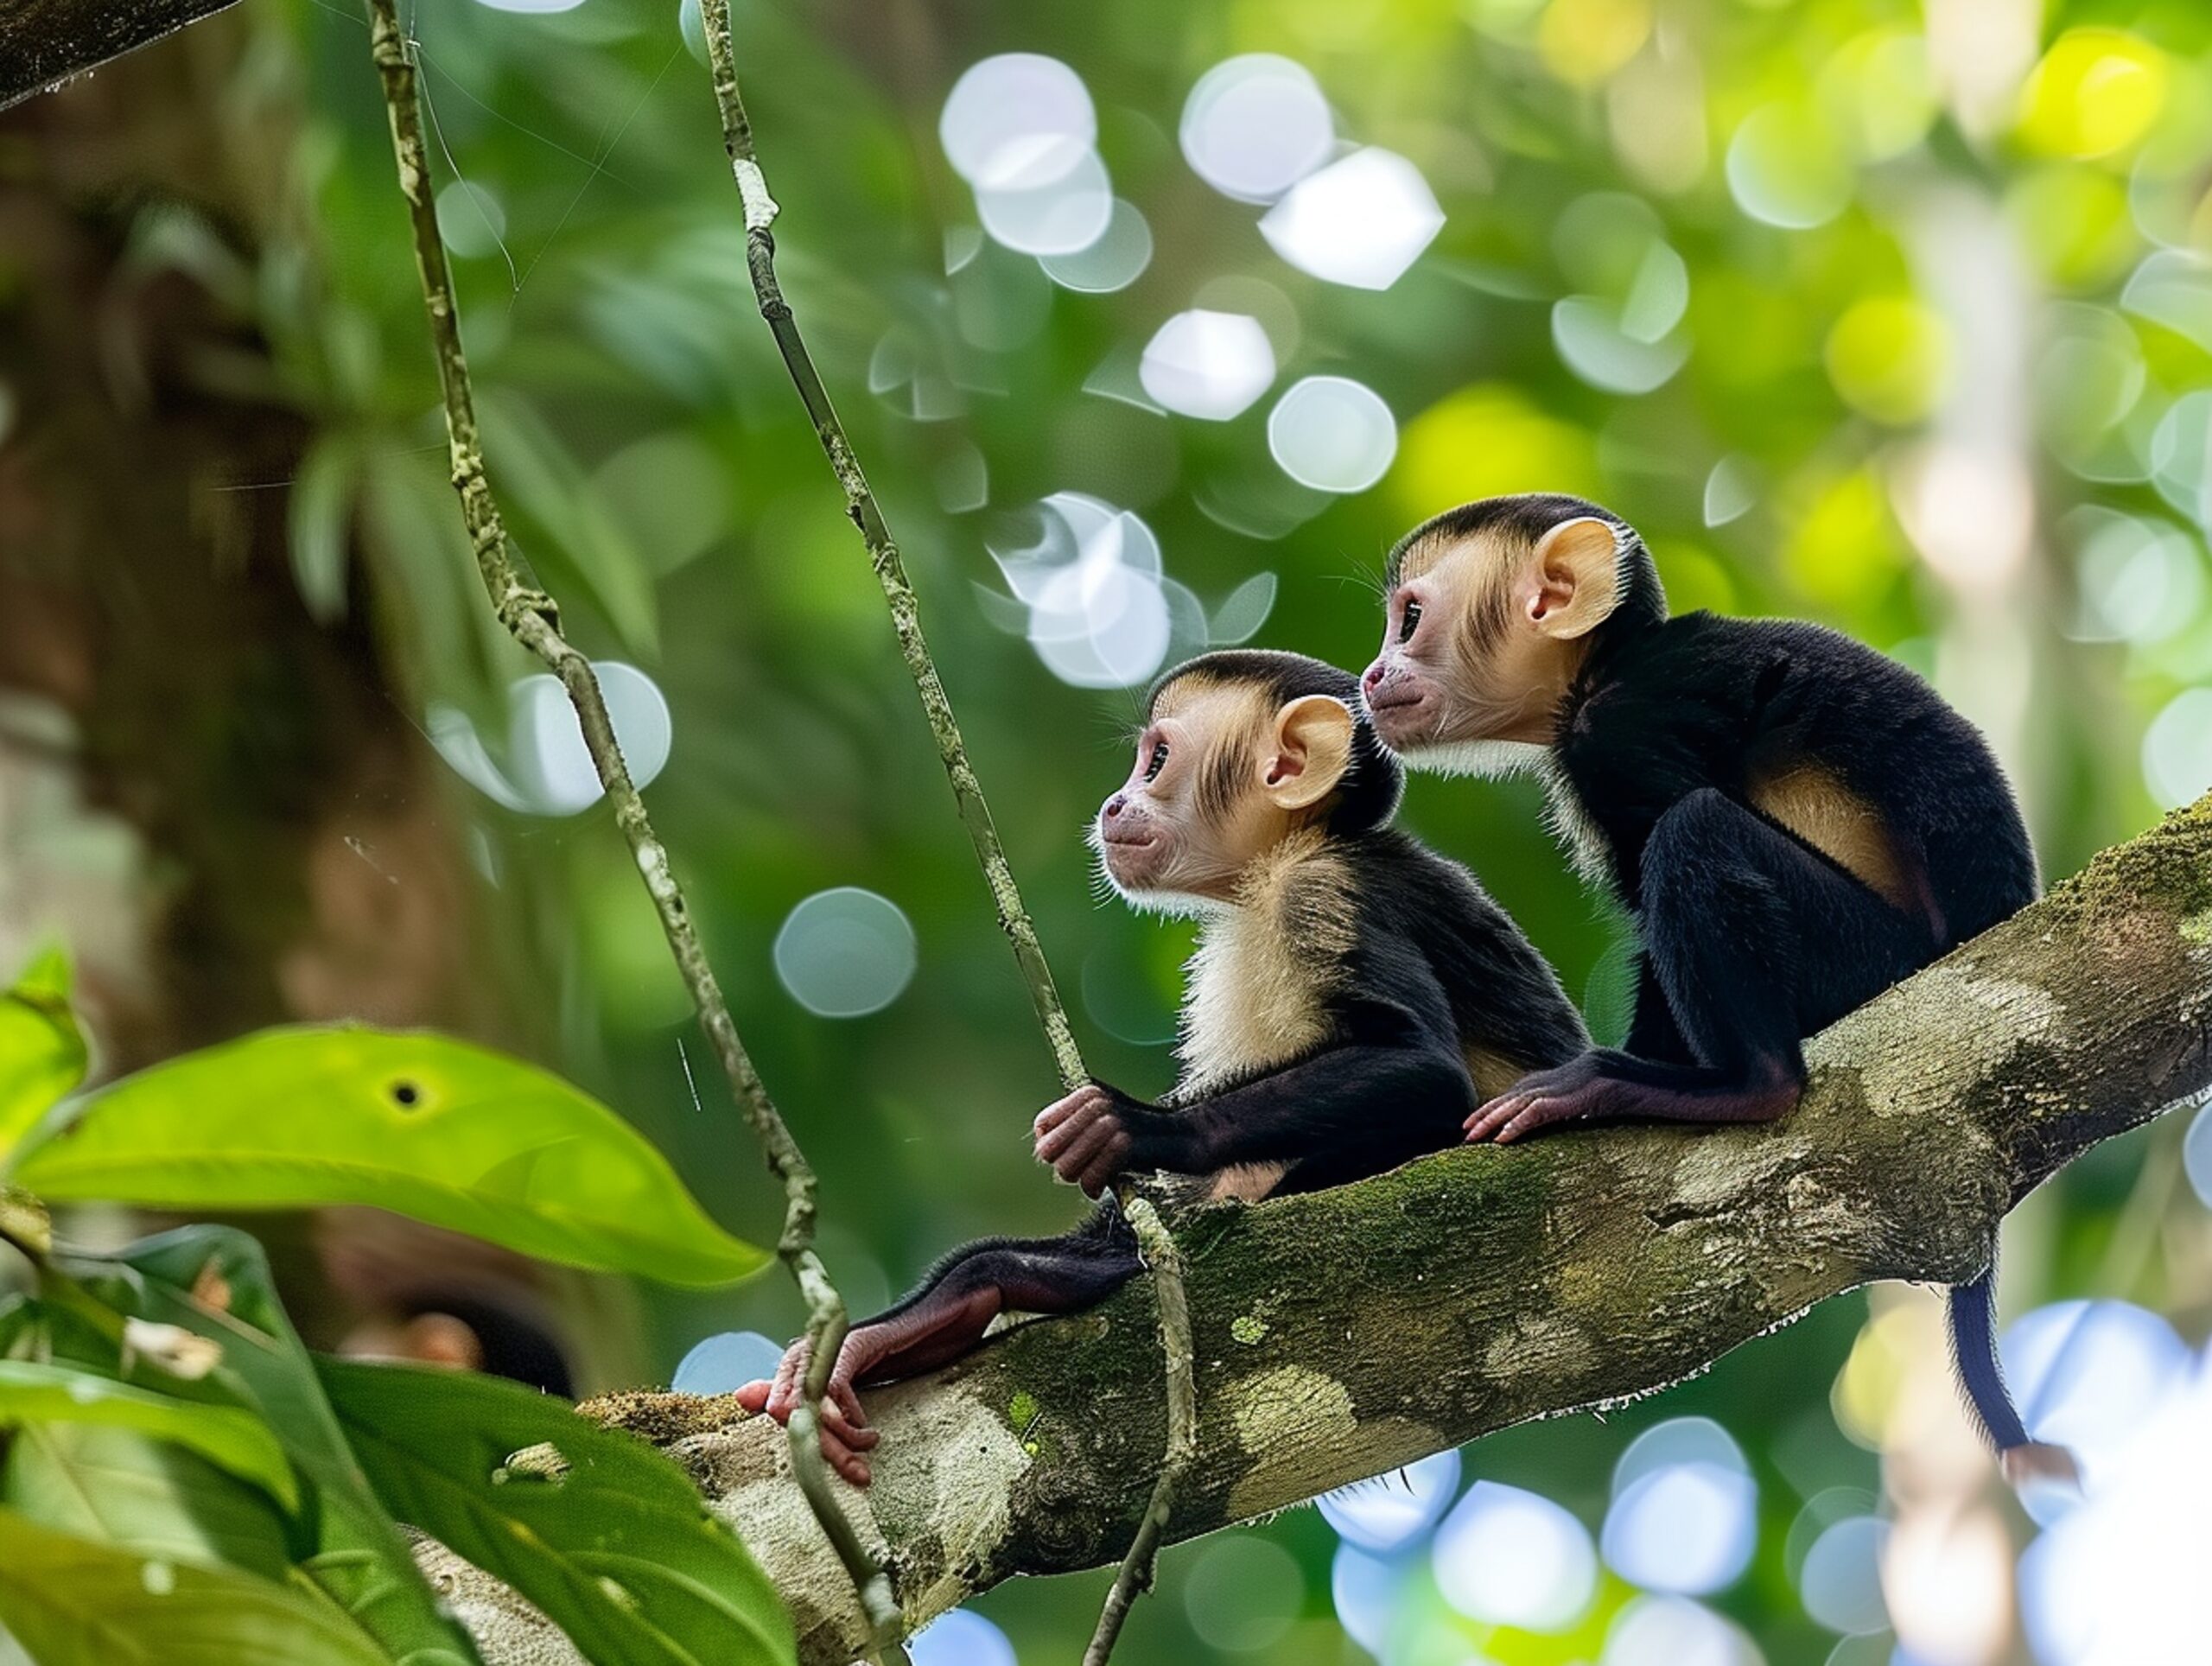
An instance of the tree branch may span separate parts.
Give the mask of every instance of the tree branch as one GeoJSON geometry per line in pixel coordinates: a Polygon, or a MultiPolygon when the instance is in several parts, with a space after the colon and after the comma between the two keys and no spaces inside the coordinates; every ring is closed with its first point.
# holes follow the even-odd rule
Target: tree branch
{"type": "MultiPolygon", "coordinates": [[[[1616,1129],[1448,1153],[1353,1186],[1243,1207],[1211,1208],[1177,1222],[1193,1296],[1201,1415],[1197,1453],[1165,1532],[1178,1540],[1281,1508],[1528,1419],[1634,1399],[1682,1379],[1828,1297],[1881,1278],[1956,1282],[1985,1267],[2005,1211],[2068,1161],[2212,1085],[2212,796],[2099,859],[2049,897],[1815,1038],[1807,1099],[1779,1125],[1724,1129],[1616,1129]]],[[[874,1485],[846,1497],[864,1532],[880,1542],[911,1626],[1008,1577],[1090,1567],[1119,1555],[1142,1519],[1165,1421],[1149,1282],[1136,1282],[1091,1313],[1023,1326],[944,1371],[873,1394],[874,1485]]],[[[747,1539],[794,1610],[807,1663],[842,1663],[863,1633],[840,1574],[784,1479],[784,1444],[760,1420],[730,1422],[730,1402],[641,1394],[608,1397],[589,1409],[666,1445],[747,1539]]],[[[487,1661],[501,1657],[507,1629],[491,1628],[487,1661]]]]}
{"type": "Polygon", "coordinates": [[[233,3],[233,0],[11,0],[4,22],[0,22],[0,110],[155,41],[233,3]]]}
{"type": "Polygon", "coordinates": [[[818,1444],[819,1407],[827,1375],[846,1332],[846,1309],[813,1245],[816,1213],[816,1178],[749,1059],[690,917],[685,900],[624,760],[593,665],[561,633],[553,600],[524,580],[511,556],[501,519],[486,479],[450,274],[436,220],[412,57],[392,0],[369,0],[372,57],[383,83],[402,194],[408,203],[416,263],[440,373],[453,478],[484,585],[502,625],[557,676],[578,715],[582,735],[704,1030],[786,1199],[779,1251],[807,1301],[812,1358],[801,1405],[790,1419],[788,1443],[798,1489],[813,1519],[831,1546],[867,1619],[868,1649],[887,1658],[903,1659],[891,1589],[875,1555],[861,1540],[834,1495],[818,1444]]]}

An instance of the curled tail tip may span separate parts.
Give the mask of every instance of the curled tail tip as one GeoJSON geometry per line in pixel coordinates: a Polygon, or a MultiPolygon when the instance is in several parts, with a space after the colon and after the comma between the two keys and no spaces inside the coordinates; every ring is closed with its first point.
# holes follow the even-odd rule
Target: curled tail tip
{"type": "Polygon", "coordinates": [[[2082,1500],[2084,1494],[2079,1466],[2072,1453],[2063,1446],[2031,1441],[2006,1448],[1998,1454],[2001,1471],[2031,1517],[2041,1524],[2047,1524],[2082,1500]]]}

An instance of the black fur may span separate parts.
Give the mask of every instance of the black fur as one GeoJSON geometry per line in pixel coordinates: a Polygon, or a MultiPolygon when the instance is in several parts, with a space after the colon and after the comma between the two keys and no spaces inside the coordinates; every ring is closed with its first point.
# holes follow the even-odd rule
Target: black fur
{"type": "MultiPolygon", "coordinates": [[[[1564,789],[1603,836],[1613,886],[1638,923],[1643,952],[1636,1014],[1626,1052],[1598,1052],[1552,1075],[1554,1114],[1743,1121],[1785,1110],[1807,1076],[1802,1040],[2031,901],[2039,888],[2028,835],[2007,782],[1980,734],[1910,671],[1841,634],[1811,623],[1717,618],[1701,612],[1670,620],[1649,556],[1630,563],[1624,605],[1597,630],[1582,670],[1558,709],[1552,752],[1564,789]],[[1751,785],[1764,774],[1815,765],[1877,814],[1902,868],[1905,897],[1895,903],[1751,806],[1751,785]]],[[[1992,1440],[2007,1449],[2026,1439],[1997,1371],[1986,1278],[1955,1293],[1951,1315],[1962,1379],[1992,1440]]],[[[1453,515],[1541,532],[1561,518],[1602,512],[1573,499],[1532,499],[1472,505],[1453,515]]]]}
{"type": "MultiPolygon", "coordinates": [[[[1166,1109],[1108,1090],[1131,1142],[1123,1168],[1202,1177],[1192,1191],[1202,1196],[1218,1172],[1253,1163],[1287,1166],[1272,1193],[1312,1191],[1371,1176],[1457,1143],[1476,1097],[1465,1054],[1478,1046],[1525,1070],[1562,1062],[1587,1046],[1586,1031],[1549,965],[1466,870],[1384,825],[1402,790],[1401,766],[1377,746],[1363,718],[1357,725],[1352,765],[1325,825],[1352,884],[1353,944],[1338,968],[1315,968],[1326,985],[1327,1038],[1303,1057],[1166,1109]]],[[[1116,1208],[1104,1204],[1075,1230],[1054,1239],[985,1239],[951,1252],[899,1304],[855,1331],[869,1360],[853,1377],[860,1385],[914,1374],[964,1353],[999,1311],[1072,1313],[1100,1301],[1140,1269],[1135,1242],[1116,1208]]],[[[1258,684],[1278,703],[1324,693],[1361,712],[1356,678],[1301,656],[1243,651],[1207,656],[1171,673],[1152,693],[1192,670],[1258,684]]]]}

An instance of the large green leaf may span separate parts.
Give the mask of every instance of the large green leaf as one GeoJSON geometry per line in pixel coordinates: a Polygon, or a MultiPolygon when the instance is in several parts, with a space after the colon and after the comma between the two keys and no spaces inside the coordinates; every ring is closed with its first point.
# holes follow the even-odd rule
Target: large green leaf
{"type": "Polygon", "coordinates": [[[50,1529],[150,1557],[237,1567],[282,1580],[299,1558],[312,1552],[297,1524],[285,1518],[266,1493],[234,1478],[189,1451],[123,1429],[80,1423],[28,1426],[12,1439],[0,1480],[0,1501],[50,1529]]]}
{"type": "Polygon", "coordinates": [[[787,1666],[795,1659],[791,1625],[774,1591],[736,1537],[706,1510],[696,1490],[672,1463],[643,1441],[590,1425],[560,1402],[487,1377],[319,1360],[331,1402],[387,1509],[513,1587],[543,1610],[597,1666],[787,1666]],[[531,1447],[527,1462],[509,1459],[531,1447]]]}
{"type": "Polygon", "coordinates": [[[264,1256],[257,1242],[237,1229],[198,1224],[149,1238],[113,1256],[58,1257],[54,1273],[79,1281],[84,1294],[124,1314],[181,1327],[222,1344],[223,1356],[202,1384],[261,1414],[311,1486],[313,1551],[303,1564],[308,1575],[403,1666],[464,1666],[478,1658],[466,1634],[441,1611],[397,1529],[378,1504],[323,1394],[313,1364],[275,1296],[264,1256]]]}
{"type": "Polygon", "coordinates": [[[48,1199],[111,1199],[181,1211],[371,1204],[567,1264],[697,1286],[726,1283],[757,1270],[766,1253],[721,1230],[688,1193],[664,1159],[616,1115],[552,1075],[505,1055],[434,1034],[335,1027],[270,1030],[143,1071],[90,1097],[76,1120],[25,1154],[17,1178],[48,1199]]]}
{"type": "Polygon", "coordinates": [[[158,1560],[53,1532],[10,1510],[0,1508],[0,1619],[41,1666],[390,1666],[390,1657],[325,1601],[251,1574],[158,1560]]]}
{"type": "Polygon", "coordinates": [[[0,997],[0,1164],[37,1121],[83,1078],[87,1059],[86,1046],[70,1010],[67,964],[59,950],[49,950],[39,955],[0,997]]]}
{"type": "Polygon", "coordinates": [[[23,1360],[0,1360],[0,1425],[67,1422],[125,1428],[189,1448],[235,1475],[265,1489],[289,1509],[298,1504],[298,1485],[279,1441],[257,1416],[240,1408],[192,1402],[61,1364],[23,1360]]]}

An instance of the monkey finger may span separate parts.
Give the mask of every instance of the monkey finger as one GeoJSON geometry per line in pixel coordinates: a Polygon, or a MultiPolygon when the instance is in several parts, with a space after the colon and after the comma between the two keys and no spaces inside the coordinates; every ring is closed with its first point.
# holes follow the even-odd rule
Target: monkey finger
{"type": "Polygon", "coordinates": [[[842,1478],[855,1487],[868,1487],[871,1478],[870,1468],[865,1459],[833,1431],[826,1421],[820,1428],[820,1447],[823,1458],[842,1478]]]}
{"type": "Polygon", "coordinates": [[[1085,1175],[1102,1154],[1119,1141],[1125,1151],[1128,1139],[1116,1119],[1103,1116],[1086,1124],[1051,1160],[1060,1179],[1075,1181],[1085,1175]]]}
{"type": "Polygon", "coordinates": [[[1465,1125],[1466,1142],[1476,1143],[1491,1139],[1522,1110],[1527,1101],[1527,1096],[1510,1093],[1487,1103],[1468,1118],[1465,1125]]]}
{"type": "Polygon", "coordinates": [[[1077,1123],[1067,1124],[1038,1146],[1039,1158],[1058,1171],[1063,1178],[1070,1178],[1097,1148],[1118,1131],[1118,1122],[1109,1116],[1099,1115],[1077,1123]]]}
{"type": "Polygon", "coordinates": [[[1076,1147],[1090,1133],[1102,1126],[1113,1126],[1113,1119],[1102,1103],[1090,1103],[1068,1112],[1050,1129],[1036,1137],[1035,1152],[1039,1160],[1053,1164],[1076,1147]]]}
{"type": "Polygon", "coordinates": [[[825,1413],[833,1408],[841,1417],[848,1428],[855,1432],[868,1430],[868,1425],[867,1415],[856,1392],[848,1378],[833,1378],[825,1393],[825,1413]]]}
{"type": "Polygon", "coordinates": [[[1117,1129],[1109,1143],[1087,1162],[1076,1181],[1089,1197],[1096,1198],[1101,1195],[1123,1171],[1131,1143],[1128,1136],[1117,1129]]]}
{"type": "Polygon", "coordinates": [[[1498,1143],[1510,1143],[1548,1126],[1577,1119],[1584,1113],[1575,1099],[1541,1097],[1532,1100],[1499,1130],[1496,1137],[1498,1143]]]}
{"type": "Polygon", "coordinates": [[[741,1406],[747,1412],[758,1415],[765,1410],[774,1385],[767,1379],[758,1379],[742,1385],[734,1393],[741,1406]]]}
{"type": "Polygon", "coordinates": [[[1033,1133],[1040,1138],[1079,1112],[1106,1103],[1107,1096],[1096,1084],[1085,1084],[1044,1109],[1036,1117],[1033,1125],[1033,1133]]]}

